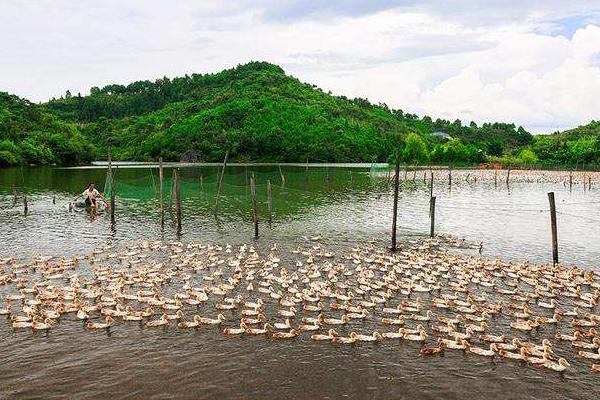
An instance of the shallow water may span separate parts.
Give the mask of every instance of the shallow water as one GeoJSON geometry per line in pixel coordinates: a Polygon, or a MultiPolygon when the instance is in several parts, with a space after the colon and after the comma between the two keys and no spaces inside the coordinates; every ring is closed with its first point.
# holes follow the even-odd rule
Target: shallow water
{"type": "MultiPolygon", "coordinates": [[[[333,398],[430,398],[593,399],[600,395],[597,377],[579,367],[563,375],[509,362],[493,363],[455,351],[434,359],[421,358],[416,344],[394,341],[345,347],[313,342],[303,335],[292,342],[275,341],[262,337],[225,338],[217,328],[206,327],[193,331],[134,328],[118,325],[109,333],[88,332],[76,321],[65,321],[47,334],[12,331],[5,322],[0,324],[3,349],[0,361],[0,398],[97,398],[109,392],[116,398],[333,398]]],[[[56,255],[82,254],[107,241],[118,244],[141,238],[226,243],[254,243],[245,168],[238,168],[225,175],[219,216],[213,214],[216,180],[214,168],[183,170],[183,231],[179,237],[175,231],[171,213],[167,212],[165,228],[161,230],[155,186],[147,170],[116,170],[118,194],[116,224],[112,225],[107,214],[100,214],[92,221],[86,212],[69,212],[66,203],[90,181],[104,183],[105,170],[52,170],[48,169],[0,170],[0,256],[27,257],[36,253],[56,255]],[[20,197],[15,205],[11,189],[12,182],[29,196],[29,213],[24,216],[20,197]]],[[[494,184],[454,182],[451,193],[441,179],[433,190],[437,196],[436,231],[483,241],[483,256],[543,262],[551,260],[547,191],[556,191],[558,211],[558,218],[561,261],[596,268],[600,253],[597,233],[600,190],[585,191],[576,185],[571,192],[561,184],[512,183],[510,189],[494,184]]],[[[284,168],[286,187],[281,189],[279,171],[275,168],[257,168],[258,192],[266,193],[266,179],[273,181],[274,213],[270,227],[266,220],[266,195],[260,195],[261,209],[260,239],[254,242],[260,251],[276,242],[283,253],[299,245],[307,246],[304,236],[322,235],[324,246],[339,251],[373,239],[383,246],[389,243],[391,189],[380,179],[370,178],[366,169],[311,169],[307,176],[303,168],[284,168]]],[[[428,234],[429,227],[428,208],[429,189],[420,181],[403,183],[400,201],[400,238],[411,239],[428,234]]],[[[366,329],[359,322],[354,328],[366,329]]]]}

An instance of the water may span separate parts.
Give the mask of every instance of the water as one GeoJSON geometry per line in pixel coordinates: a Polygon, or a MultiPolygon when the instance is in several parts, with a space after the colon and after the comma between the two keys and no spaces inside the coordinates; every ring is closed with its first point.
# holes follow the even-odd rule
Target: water
{"type": "MultiPolygon", "coordinates": [[[[516,399],[553,398],[594,399],[600,394],[595,377],[579,367],[563,376],[510,362],[490,362],[455,351],[434,360],[418,356],[419,346],[405,341],[338,347],[311,341],[307,336],[280,342],[261,337],[225,338],[218,328],[205,327],[196,331],[139,329],[118,325],[108,333],[90,332],[75,322],[66,321],[46,334],[15,331],[0,323],[3,350],[0,359],[0,398],[97,398],[109,392],[115,398],[336,398],[512,398],[516,399]]],[[[332,168],[282,168],[286,185],[283,189],[278,168],[227,168],[218,217],[213,212],[216,187],[216,168],[182,169],[183,231],[178,236],[169,210],[163,230],[158,222],[157,170],[120,168],[116,172],[117,204],[116,225],[112,225],[107,213],[91,218],[86,212],[69,212],[66,204],[92,180],[102,188],[106,171],[99,169],[48,169],[0,170],[0,256],[28,257],[34,254],[67,255],[85,254],[104,242],[119,244],[140,238],[240,244],[253,242],[261,252],[277,243],[281,252],[309,243],[304,237],[321,236],[325,247],[338,251],[373,239],[381,246],[388,245],[392,194],[384,179],[369,177],[368,169],[332,168]],[[247,178],[254,169],[257,177],[261,218],[259,239],[254,243],[247,178]],[[266,180],[273,182],[274,214],[270,227],[266,220],[266,180]],[[11,184],[29,196],[29,213],[24,216],[20,197],[15,205],[11,184]]],[[[443,172],[439,172],[434,191],[437,198],[436,231],[483,242],[483,256],[548,262],[551,258],[547,191],[556,191],[561,262],[595,269],[600,258],[600,244],[596,238],[600,190],[583,191],[581,184],[569,191],[562,183],[512,183],[510,189],[488,182],[467,183],[456,176],[450,193],[443,172]]],[[[428,235],[429,190],[420,179],[403,183],[400,199],[399,237],[410,240],[428,235]]],[[[165,184],[167,206],[170,200],[170,180],[165,184]]],[[[461,250],[475,255],[477,250],[461,250]]],[[[293,262],[289,255],[283,262],[293,262]]]]}

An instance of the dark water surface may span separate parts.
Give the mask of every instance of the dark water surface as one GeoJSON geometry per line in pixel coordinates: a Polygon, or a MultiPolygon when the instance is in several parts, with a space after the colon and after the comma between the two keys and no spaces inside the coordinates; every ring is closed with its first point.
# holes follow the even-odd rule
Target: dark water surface
{"type": "MultiPolygon", "coordinates": [[[[265,337],[224,337],[217,327],[203,327],[198,330],[154,329],[118,324],[108,332],[88,332],[79,321],[66,320],[46,334],[12,330],[7,323],[0,322],[0,398],[91,399],[106,397],[140,399],[186,398],[283,399],[327,398],[384,399],[542,399],[596,399],[600,395],[599,376],[588,373],[589,365],[573,367],[564,375],[510,362],[492,362],[457,352],[448,352],[443,357],[425,358],[418,356],[419,344],[392,341],[343,347],[311,341],[306,334],[292,341],[274,341],[265,337]]],[[[278,167],[227,167],[218,215],[213,214],[216,189],[216,167],[182,169],[183,231],[179,236],[175,229],[170,205],[170,178],[165,184],[167,210],[165,228],[159,225],[157,170],[119,168],[116,172],[117,208],[114,226],[105,212],[92,218],[84,211],[69,212],[67,203],[92,180],[103,189],[106,171],[101,169],[26,169],[0,170],[0,257],[12,256],[24,259],[34,254],[81,255],[106,242],[121,246],[124,242],[142,239],[181,240],[185,242],[252,244],[265,253],[276,242],[282,254],[282,264],[294,262],[288,251],[299,245],[310,245],[306,237],[321,236],[324,247],[340,252],[373,239],[382,247],[388,244],[392,193],[384,179],[369,177],[369,169],[331,168],[282,168],[286,185],[282,187],[278,167]],[[250,213],[249,176],[256,172],[261,216],[260,239],[254,240],[250,213]],[[273,182],[273,218],[269,227],[266,214],[266,180],[273,182]],[[23,214],[22,193],[27,193],[29,208],[27,215],[23,214]],[[15,203],[11,185],[15,184],[19,195],[15,203]]],[[[570,191],[561,183],[512,183],[510,189],[488,182],[455,182],[450,193],[444,179],[439,178],[433,192],[437,196],[436,231],[483,242],[483,256],[548,263],[551,257],[547,192],[556,191],[561,262],[596,269],[600,258],[600,187],[584,192],[580,185],[570,191]]],[[[429,189],[421,177],[402,184],[399,219],[400,237],[407,241],[429,234],[429,189]]],[[[530,339],[540,341],[548,331],[530,339]]]]}

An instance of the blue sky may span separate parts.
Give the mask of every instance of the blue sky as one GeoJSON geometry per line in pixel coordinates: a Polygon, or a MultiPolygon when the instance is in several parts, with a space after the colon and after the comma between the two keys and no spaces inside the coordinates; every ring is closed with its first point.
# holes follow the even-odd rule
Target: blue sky
{"type": "Polygon", "coordinates": [[[511,121],[540,134],[571,127],[600,118],[597,105],[600,92],[600,1],[516,0],[463,1],[373,0],[238,0],[220,1],[104,0],[0,0],[0,90],[12,92],[35,101],[43,101],[67,91],[87,93],[92,86],[193,73],[213,72],[253,60],[265,60],[281,65],[288,73],[340,95],[364,97],[418,114],[466,122],[511,121]]]}

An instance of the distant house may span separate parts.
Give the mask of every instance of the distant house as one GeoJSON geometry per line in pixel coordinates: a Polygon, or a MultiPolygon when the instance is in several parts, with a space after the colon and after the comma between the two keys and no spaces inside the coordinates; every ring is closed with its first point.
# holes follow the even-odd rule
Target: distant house
{"type": "Polygon", "coordinates": [[[438,130],[439,131],[435,131],[430,134],[434,137],[440,138],[443,141],[448,141],[452,139],[452,138],[448,133],[444,131],[438,130]]]}

